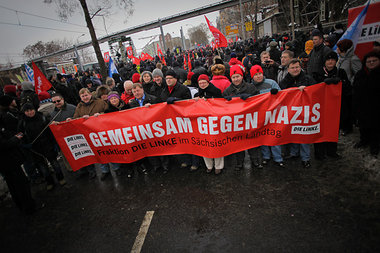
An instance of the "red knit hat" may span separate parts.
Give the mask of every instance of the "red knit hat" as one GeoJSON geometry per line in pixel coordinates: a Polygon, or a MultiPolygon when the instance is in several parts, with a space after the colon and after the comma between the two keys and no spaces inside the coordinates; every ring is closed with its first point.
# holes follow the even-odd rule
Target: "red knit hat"
{"type": "Polygon", "coordinates": [[[191,79],[194,74],[194,72],[189,72],[187,76],[187,80],[191,80],[191,79]]]}
{"type": "Polygon", "coordinates": [[[138,73],[134,73],[132,76],[132,82],[135,83],[140,83],[140,74],[138,73]]]}
{"type": "Polygon", "coordinates": [[[5,95],[6,94],[12,94],[16,95],[16,85],[5,85],[3,89],[5,95]]]}
{"type": "Polygon", "coordinates": [[[263,75],[263,70],[261,66],[259,65],[255,65],[251,67],[250,72],[252,78],[255,74],[259,73],[262,73],[263,75]]]}
{"type": "Polygon", "coordinates": [[[44,91],[43,91],[39,93],[38,96],[39,100],[41,101],[51,98],[50,94],[48,92],[44,91]]]}
{"type": "Polygon", "coordinates": [[[234,74],[238,74],[242,76],[243,76],[243,72],[242,68],[238,65],[233,65],[230,69],[230,76],[231,78],[234,74]]]}
{"type": "Polygon", "coordinates": [[[205,81],[209,82],[209,77],[207,75],[203,74],[201,74],[198,78],[198,82],[201,80],[207,80],[205,81]]]}

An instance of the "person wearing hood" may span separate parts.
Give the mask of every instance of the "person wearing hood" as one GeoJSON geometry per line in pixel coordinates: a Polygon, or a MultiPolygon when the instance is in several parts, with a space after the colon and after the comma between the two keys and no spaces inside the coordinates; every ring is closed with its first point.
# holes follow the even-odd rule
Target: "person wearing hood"
{"type": "MultiPolygon", "coordinates": [[[[199,98],[207,99],[212,98],[222,98],[222,94],[220,89],[216,87],[211,83],[210,84],[209,76],[203,74],[199,76],[198,81],[199,91],[195,96],[195,100],[199,100],[199,98]]],[[[215,158],[211,158],[203,157],[204,160],[207,168],[206,172],[209,173],[211,172],[214,166],[215,166],[215,174],[217,175],[221,173],[223,168],[224,168],[224,157],[215,158]]],[[[198,164],[193,164],[190,169],[190,171],[194,171],[198,169],[199,165],[199,161],[198,160],[198,164]]],[[[193,156],[193,163],[198,156],[194,159],[194,155],[190,155],[193,156]]]]}
{"type": "Polygon", "coordinates": [[[26,81],[25,81],[21,83],[22,88],[22,92],[20,96],[20,104],[21,108],[24,104],[29,103],[31,103],[34,107],[37,111],[38,110],[40,103],[38,96],[35,92],[34,86],[32,82],[26,81]]]}
{"type": "MultiPolygon", "coordinates": [[[[257,167],[262,168],[261,164],[267,165],[272,155],[274,161],[276,165],[283,168],[285,167],[281,153],[281,146],[279,145],[277,146],[261,146],[262,159],[259,153],[260,149],[259,147],[255,148],[249,150],[249,153],[253,162],[253,167],[257,167]]],[[[270,92],[276,95],[278,91],[281,90],[278,84],[274,80],[265,78],[262,68],[258,65],[254,65],[250,70],[250,72],[253,82],[253,84],[256,88],[260,94],[270,92]]]]}
{"type": "Polygon", "coordinates": [[[360,135],[360,141],[355,144],[355,148],[360,148],[369,145],[371,155],[377,156],[379,152],[380,130],[380,116],[379,112],[380,104],[380,87],[379,83],[380,77],[380,51],[373,50],[365,55],[362,62],[363,67],[355,76],[353,84],[353,96],[354,106],[353,106],[355,114],[358,120],[360,135]]]}
{"type": "Polygon", "coordinates": [[[160,99],[161,94],[164,89],[167,85],[166,86],[166,81],[164,78],[163,73],[160,69],[156,68],[157,69],[154,69],[152,73],[153,79],[153,84],[149,92],[146,92],[160,99]]]}
{"type": "Polygon", "coordinates": [[[18,123],[17,116],[18,110],[14,111],[15,99],[7,95],[2,95],[0,99],[0,157],[2,163],[0,167],[0,173],[7,184],[8,188],[13,200],[18,208],[25,214],[32,214],[35,210],[35,203],[32,197],[30,184],[21,167],[24,158],[20,148],[23,136],[23,135],[16,132],[18,123]]]}
{"type": "Polygon", "coordinates": [[[56,177],[60,185],[66,184],[61,168],[57,160],[57,153],[54,147],[55,141],[54,137],[49,128],[44,129],[49,123],[50,118],[35,110],[34,105],[27,103],[22,108],[22,115],[18,124],[18,132],[24,133],[23,134],[24,147],[31,150],[35,164],[44,175],[47,186],[47,190],[52,190],[55,184],[46,161],[49,161],[55,172],[56,177]]]}
{"type": "Polygon", "coordinates": [[[143,86],[144,87],[144,91],[148,91],[146,92],[149,93],[153,85],[153,76],[151,72],[149,71],[143,71],[140,78],[140,82],[143,86]]]}
{"type": "Polygon", "coordinates": [[[362,64],[359,58],[355,53],[355,48],[352,41],[348,39],[343,39],[337,43],[337,52],[339,55],[339,59],[337,63],[337,68],[339,69],[343,69],[346,73],[351,84],[353,83],[354,77],[357,72],[362,68],[362,64]]]}

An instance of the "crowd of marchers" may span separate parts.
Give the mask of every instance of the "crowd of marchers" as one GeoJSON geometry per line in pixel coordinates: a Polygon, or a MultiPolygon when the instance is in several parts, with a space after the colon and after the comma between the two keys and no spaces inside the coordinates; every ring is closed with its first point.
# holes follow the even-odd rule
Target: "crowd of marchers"
{"type": "MultiPolygon", "coordinates": [[[[1,132],[1,173],[6,181],[13,199],[19,208],[26,213],[32,213],[35,209],[35,204],[32,198],[29,183],[46,183],[47,190],[52,190],[57,184],[66,185],[63,168],[70,170],[70,166],[58,147],[48,125],[79,118],[87,118],[137,107],[148,107],[153,104],[165,102],[170,105],[179,100],[239,97],[244,100],[249,97],[268,92],[275,94],[280,90],[296,87],[303,92],[305,87],[322,82],[332,86],[342,81],[340,120],[341,135],[349,135],[355,126],[359,128],[360,138],[355,145],[356,149],[368,146],[371,154],[375,156],[379,153],[380,127],[379,121],[380,95],[380,43],[376,40],[361,61],[355,54],[353,42],[347,39],[339,40],[344,31],[339,26],[336,30],[324,35],[323,29],[315,29],[308,34],[290,41],[287,35],[262,38],[256,41],[252,39],[236,41],[225,48],[200,47],[186,52],[167,51],[163,58],[157,57],[152,61],[143,61],[137,66],[131,63],[118,62],[118,72],[105,80],[95,71],[87,70],[83,72],[70,75],[57,74],[49,77],[53,89],[36,94],[33,84],[27,81],[17,85],[4,85],[0,100],[1,112],[0,116],[1,132]],[[331,49],[336,45],[337,53],[331,49]]],[[[160,171],[167,174],[176,164],[193,172],[203,165],[208,173],[220,174],[224,167],[224,157],[211,159],[188,154],[181,155],[149,157],[132,163],[124,164],[116,163],[100,164],[101,172],[100,179],[104,180],[111,176],[111,169],[116,176],[132,177],[135,170],[142,174],[160,171]]],[[[262,169],[270,163],[285,169],[287,159],[299,159],[305,169],[311,166],[311,144],[290,143],[283,146],[262,146],[236,153],[235,170],[243,169],[244,156],[248,154],[252,169],[262,169]]],[[[314,143],[314,158],[320,160],[328,158],[339,159],[342,157],[337,153],[337,142],[314,143]]],[[[85,175],[92,179],[98,177],[93,164],[80,169],[76,174],[81,177],[85,175]]]]}

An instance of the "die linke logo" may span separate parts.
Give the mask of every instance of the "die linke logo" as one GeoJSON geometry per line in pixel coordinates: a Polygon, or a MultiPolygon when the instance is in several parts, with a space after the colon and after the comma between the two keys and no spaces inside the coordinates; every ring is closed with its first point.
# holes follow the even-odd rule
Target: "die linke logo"
{"type": "Polygon", "coordinates": [[[380,22],[376,22],[378,23],[367,24],[362,26],[362,28],[360,36],[358,40],[358,42],[362,43],[369,42],[373,41],[380,37],[380,22]]]}

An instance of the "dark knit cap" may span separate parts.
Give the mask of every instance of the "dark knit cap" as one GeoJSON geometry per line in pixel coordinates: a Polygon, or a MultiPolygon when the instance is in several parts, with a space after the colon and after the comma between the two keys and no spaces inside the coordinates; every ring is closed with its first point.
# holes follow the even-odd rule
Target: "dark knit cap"
{"type": "Polygon", "coordinates": [[[175,71],[171,69],[169,69],[166,73],[166,78],[167,76],[171,76],[176,79],[177,79],[177,75],[175,71]]]}
{"type": "Polygon", "coordinates": [[[328,53],[325,58],[325,62],[330,59],[335,59],[333,60],[338,61],[338,56],[336,52],[332,51],[328,53]]]}
{"type": "Polygon", "coordinates": [[[323,36],[322,32],[318,29],[314,29],[312,32],[312,36],[315,37],[313,36],[318,36],[322,38],[323,36]]]}
{"type": "Polygon", "coordinates": [[[24,112],[28,110],[33,110],[31,109],[35,110],[35,106],[34,108],[33,104],[29,103],[27,103],[22,106],[21,111],[24,112]]]}

